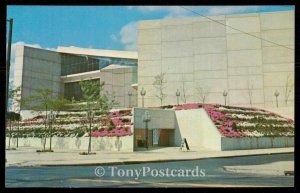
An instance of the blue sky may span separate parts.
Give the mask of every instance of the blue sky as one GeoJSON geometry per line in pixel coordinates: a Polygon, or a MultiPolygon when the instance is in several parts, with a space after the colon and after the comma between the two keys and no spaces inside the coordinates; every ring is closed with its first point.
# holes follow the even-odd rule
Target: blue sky
{"type": "MultiPolygon", "coordinates": [[[[123,50],[136,50],[136,39],[137,35],[136,26],[136,21],[141,20],[196,16],[198,16],[178,6],[7,6],[7,18],[14,18],[13,35],[12,58],[12,66],[14,62],[15,45],[22,44],[26,44],[35,47],[40,47],[50,49],[55,49],[59,46],[75,46],[87,48],[123,50]]],[[[243,13],[249,13],[290,10],[294,9],[294,6],[192,6],[188,8],[204,15],[221,15],[243,13]]],[[[11,79],[13,76],[13,70],[11,70],[11,79]]]]}
{"type": "MultiPolygon", "coordinates": [[[[176,6],[9,6],[7,10],[7,18],[14,18],[14,26],[13,43],[22,42],[29,44],[38,45],[44,48],[56,48],[60,45],[67,46],[74,46],[96,48],[102,49],[133,50],[137,49],[135,45],[130,46],[130,43],[134,43],[131,37],[137,33],[133,31],[136,29],[135,22],[139,20],[154,19],[159,19],[169,17],[180,17],[193,16],[196,15],[176,6]]],[[[190,8],[204,15],[216,15],[240,13],[244,13],[263,12],[279,10],[290,10],[295,8],[292,6],[211,6],[194,6],[190,8]]]]}

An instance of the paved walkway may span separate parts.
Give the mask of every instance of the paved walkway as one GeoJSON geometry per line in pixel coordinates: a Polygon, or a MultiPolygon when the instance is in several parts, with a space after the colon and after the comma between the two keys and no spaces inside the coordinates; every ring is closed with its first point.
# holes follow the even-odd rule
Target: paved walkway
{"type": "Polygon", "coordinates": [[[12,150],[6,151],[6,166],[54,166],[63,165],[67,166],[84,165],[102,165],[135,163],[152,162],[173,161],[192,160],[210,158],[233,157],[240,156],[269,154],[286,153],[293,153],[295,148],[278,148],[266,149],[246,150],[224,151],[218,151],[205,149],[194,151],[180,151],[178,147],[171,147],[156,149],[151,149],[148,151],[122,152],[95,151],[97,155],[78,155],[83,150],[55,150],[55,152],[41,153],[37,153],[35,148],[28,148],[22,147],[17,150],[12,150]]]}

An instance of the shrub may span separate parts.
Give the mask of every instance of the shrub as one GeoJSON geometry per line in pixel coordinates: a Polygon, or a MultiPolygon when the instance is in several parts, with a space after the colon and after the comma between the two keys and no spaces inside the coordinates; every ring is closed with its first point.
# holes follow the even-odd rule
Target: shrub
{"type": "Polygon", "coordinates": [[[81,152],[78,154],[83,155],[97,154],[95,153],[97,152],[89,152],[91,153],[85,152],[81,152]]]}
{"type": "Polygon", "coordinates": [[[110,131],[114,129],[115,127],[115,125],[110,125],[108,129],[110,131]]]}

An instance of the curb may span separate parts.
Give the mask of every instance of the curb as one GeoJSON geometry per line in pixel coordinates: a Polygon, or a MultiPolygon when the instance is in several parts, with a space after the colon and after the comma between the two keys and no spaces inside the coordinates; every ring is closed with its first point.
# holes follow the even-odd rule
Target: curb
{"type": "Polygon", "coordinates": [[[271,175],[284,176],[292,176],[294,175],[294,171],[284,170],[266,170],[249,169],[247,168],[236,168],[233,166],[224,166],[223,169],[225,171],[236,173],[240,173],[257,174],[271,175]]]}
{"type": "Polygon", "coordinates": [[[266,155],[279,154],[283,154],[294,153],[294,151],[289,151],[287,152],[279,152],[267,153],[263,153],[259,154],[259,153],[243,155],[226,155],[215,157],[217,156],[209,157],[205,157],[186,159],[177,159],[159,160],[161,159],[153,160],[141,160],[121,161],[111,162],[101,163],[97,162],[91,163],[80,163],[60,164],[47,164],[29,165],[17,165],[17,164],[6,166],[7,167],[49,167],[68,166],[95,166],[104,165],[102,166],[111,165],[124,165],[131,164],[150,163],[170,162],[183,161],[203,160],[208,159],[226,158],[235,157],[244,157],[251,156],[266,155]]]}

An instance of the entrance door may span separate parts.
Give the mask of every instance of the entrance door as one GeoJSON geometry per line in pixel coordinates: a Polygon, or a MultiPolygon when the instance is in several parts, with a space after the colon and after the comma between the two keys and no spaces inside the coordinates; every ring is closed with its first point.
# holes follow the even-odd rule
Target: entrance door
{"type": "Polygon", "coordinates": [[[169,143],[169,131],[164,129],[161,129],[159,135],[158,147],[159,146],[167,146],[171,145],[169,143]]]}

